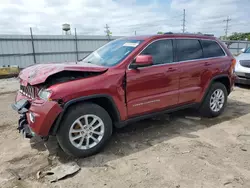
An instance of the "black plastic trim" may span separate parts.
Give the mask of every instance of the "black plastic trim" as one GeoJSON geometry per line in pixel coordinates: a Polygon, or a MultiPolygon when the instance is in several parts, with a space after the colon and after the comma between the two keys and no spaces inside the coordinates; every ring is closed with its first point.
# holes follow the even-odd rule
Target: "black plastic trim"
{"type": "MultiPolygon", "coordinates": [[[[211,80],[207,89],[206,90],[204,96],[203,94],[202,102],[203,102],[208,93],[210,88],[211,88],[211,86],[214,82],[215,80],[221,78],[225,78],[229,79],[230,82],[230,80],[227,74],[222,74],[220,75],[214,76],[211,80]]],[[[229,92],[228,95],[230,94],[229,92]]]]}
{"type": "Polygon", "coordinates": [[[142,115],[123,121],[116,125],[117,128],[121,128],[131,123],[132,123],[145,119],[151,118],[165,113],[169,113],[184,109],[189,108],[193,108],[198,106],[200,104],[196,103],[190,103],[192,104],[188,104],[172,108],[169,108],[161,111],[150,113],[149,113],[142,115]]]}
{"type": "Polygon", "coordinates": [[[174,62],[177,62],[178,64],[177,57],[177,47],[176,40],[174,39],[172,39],[173,53],[173,58],[174,62]]]}
{"type": "Polygon", "coordinates": [[[30,105],[30,102],[26,99],[21,99],[21,100],[11,105],[12,109],[16,111],[20,114],[24,114],[24,113],[28,112],[28,109],[30,105]]]}
{"type": "MultiPolygon", "coordinates": [[[[62,106],[63,108],[63,110],[57,118],[54,124],[51,134],[54,135],[55,135],[60,125],[61,120],[62,122],[62,117],[63,117],[68,107],[78,102],[82,102],[87,100],[99,98],[106,98],[110,101],[115,112],[115,114],[114,114],[118,120],[119,123],[121,121],[120,116],[120,114],[115,103],[113,99],[110,95],[104,94],[97,94],[95,95],[81,97],[74,99],[71,100],[67,102],[62,106]]],[[[116,122],[113,123],[117,124],[116,122]]]]}

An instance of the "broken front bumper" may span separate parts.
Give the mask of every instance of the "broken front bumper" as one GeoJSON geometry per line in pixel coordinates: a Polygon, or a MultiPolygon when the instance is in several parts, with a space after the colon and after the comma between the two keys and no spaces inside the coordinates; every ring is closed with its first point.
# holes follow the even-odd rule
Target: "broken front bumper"
{"type": "Polygon", "coordinates": [[[46,101],[38,99],[30,100],[29,100],[21,94],[19,92],[16,98],[16,103],[12,105],[12,108],[20,114],[20,118],[18,122],[18,130],[23,133],[24,136],[28,138],[34,136],[35,134],[41,136],[48,136],[51,128],[58,115],[61,113],[62,109],[57,102],[53,101],[46,101]]]}
{"type": "Polygon", "coordinates": [[[32,138],[35,134],[30,128],[28,124],[27,115],[26,117],[26,112],[28,112],[28,109],[30,105],[30,103],[29,101],[25,99],[21,99],[21,100],[14,104],[12,104],[12,108],[17,111],[20,115],[20,119],[18,121],[18,128],[17,128],[21,134],[22,134],[24,138],[32,138]]]}

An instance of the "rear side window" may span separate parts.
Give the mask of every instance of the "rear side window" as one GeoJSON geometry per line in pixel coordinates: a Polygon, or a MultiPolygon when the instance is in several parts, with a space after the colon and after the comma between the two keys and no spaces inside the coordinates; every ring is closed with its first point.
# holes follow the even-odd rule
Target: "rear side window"
{"type": "Polygon", "coordinates": [[[214,41],[205,40],[201,40],[201,43],[203,48],[204,58],[216,57],[223,56],[225,55],[224,51],[223,51],[218,43],[214,41]]]}
{"type": "Polygon", "coordinates": [[[203,58],[203,55],[201,46],[199,40],[193,39],[176,39],[177,51],[177,57],[178,61],[194,60],[197,59],[203,58]]]}

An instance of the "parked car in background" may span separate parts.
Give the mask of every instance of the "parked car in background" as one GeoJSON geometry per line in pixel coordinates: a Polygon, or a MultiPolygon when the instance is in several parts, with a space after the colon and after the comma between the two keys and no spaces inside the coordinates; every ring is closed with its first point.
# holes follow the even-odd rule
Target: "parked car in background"
{"type": "Polygon", "coordinates": [[[235,73],[237,76],[236,83],[241,84],[246,84],[250,85],[250,47],[246,49],[243,49],[241,54],[236,57],[236,60],[235,73]]]}
{"type": "Polygon", "coordinates": [[[137,36],[118,39],[107,44],[92,53],[80,62],[68,64],[41,64],[32,66],[22,70],[19,76],[20,80],[20,89],[17,94],[16,101],[12,106],[20,115],[18,128],[25,136],[30,138],[35,134],[45,138],[51,135],[55,135],[62,149],[68,154],[80,157],[85,157],[97,153],[104,147],[111,136],[114,127],[120,128],[132,122],[151,117],[163,113],[171,112],[186,108],[197,108],[204,116],[213,117],[220,115],[226,106],[228,96],[234,85],[234,68],[236,61],[227,48],[213,36],[169,33],[164,35],[146,36],[137,36]]]}

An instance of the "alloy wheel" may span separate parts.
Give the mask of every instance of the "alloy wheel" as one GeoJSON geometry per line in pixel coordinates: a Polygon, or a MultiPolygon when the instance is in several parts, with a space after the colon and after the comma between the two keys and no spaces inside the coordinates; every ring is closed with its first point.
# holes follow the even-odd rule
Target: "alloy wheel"
{"type": "Polygon", "coordinates": [[[216,89],[212,94],[210,100],[210,109],[215,112],[217,112],[221,110],[224,104],[225,100],[225,95],[223,91],[224,90],[218,89],[216,89]]]}
{"type": "Polygon", "coordinates": [[[86,150],[94,147],[102,140],[104,133],[104,124],[102,120],[97,116],[93,114],[87,114],[82,116],[75,120],[73,124],[71,126],[69,132],[69,139],[72,145],[77,148],[82,150],[86,150]]]}

